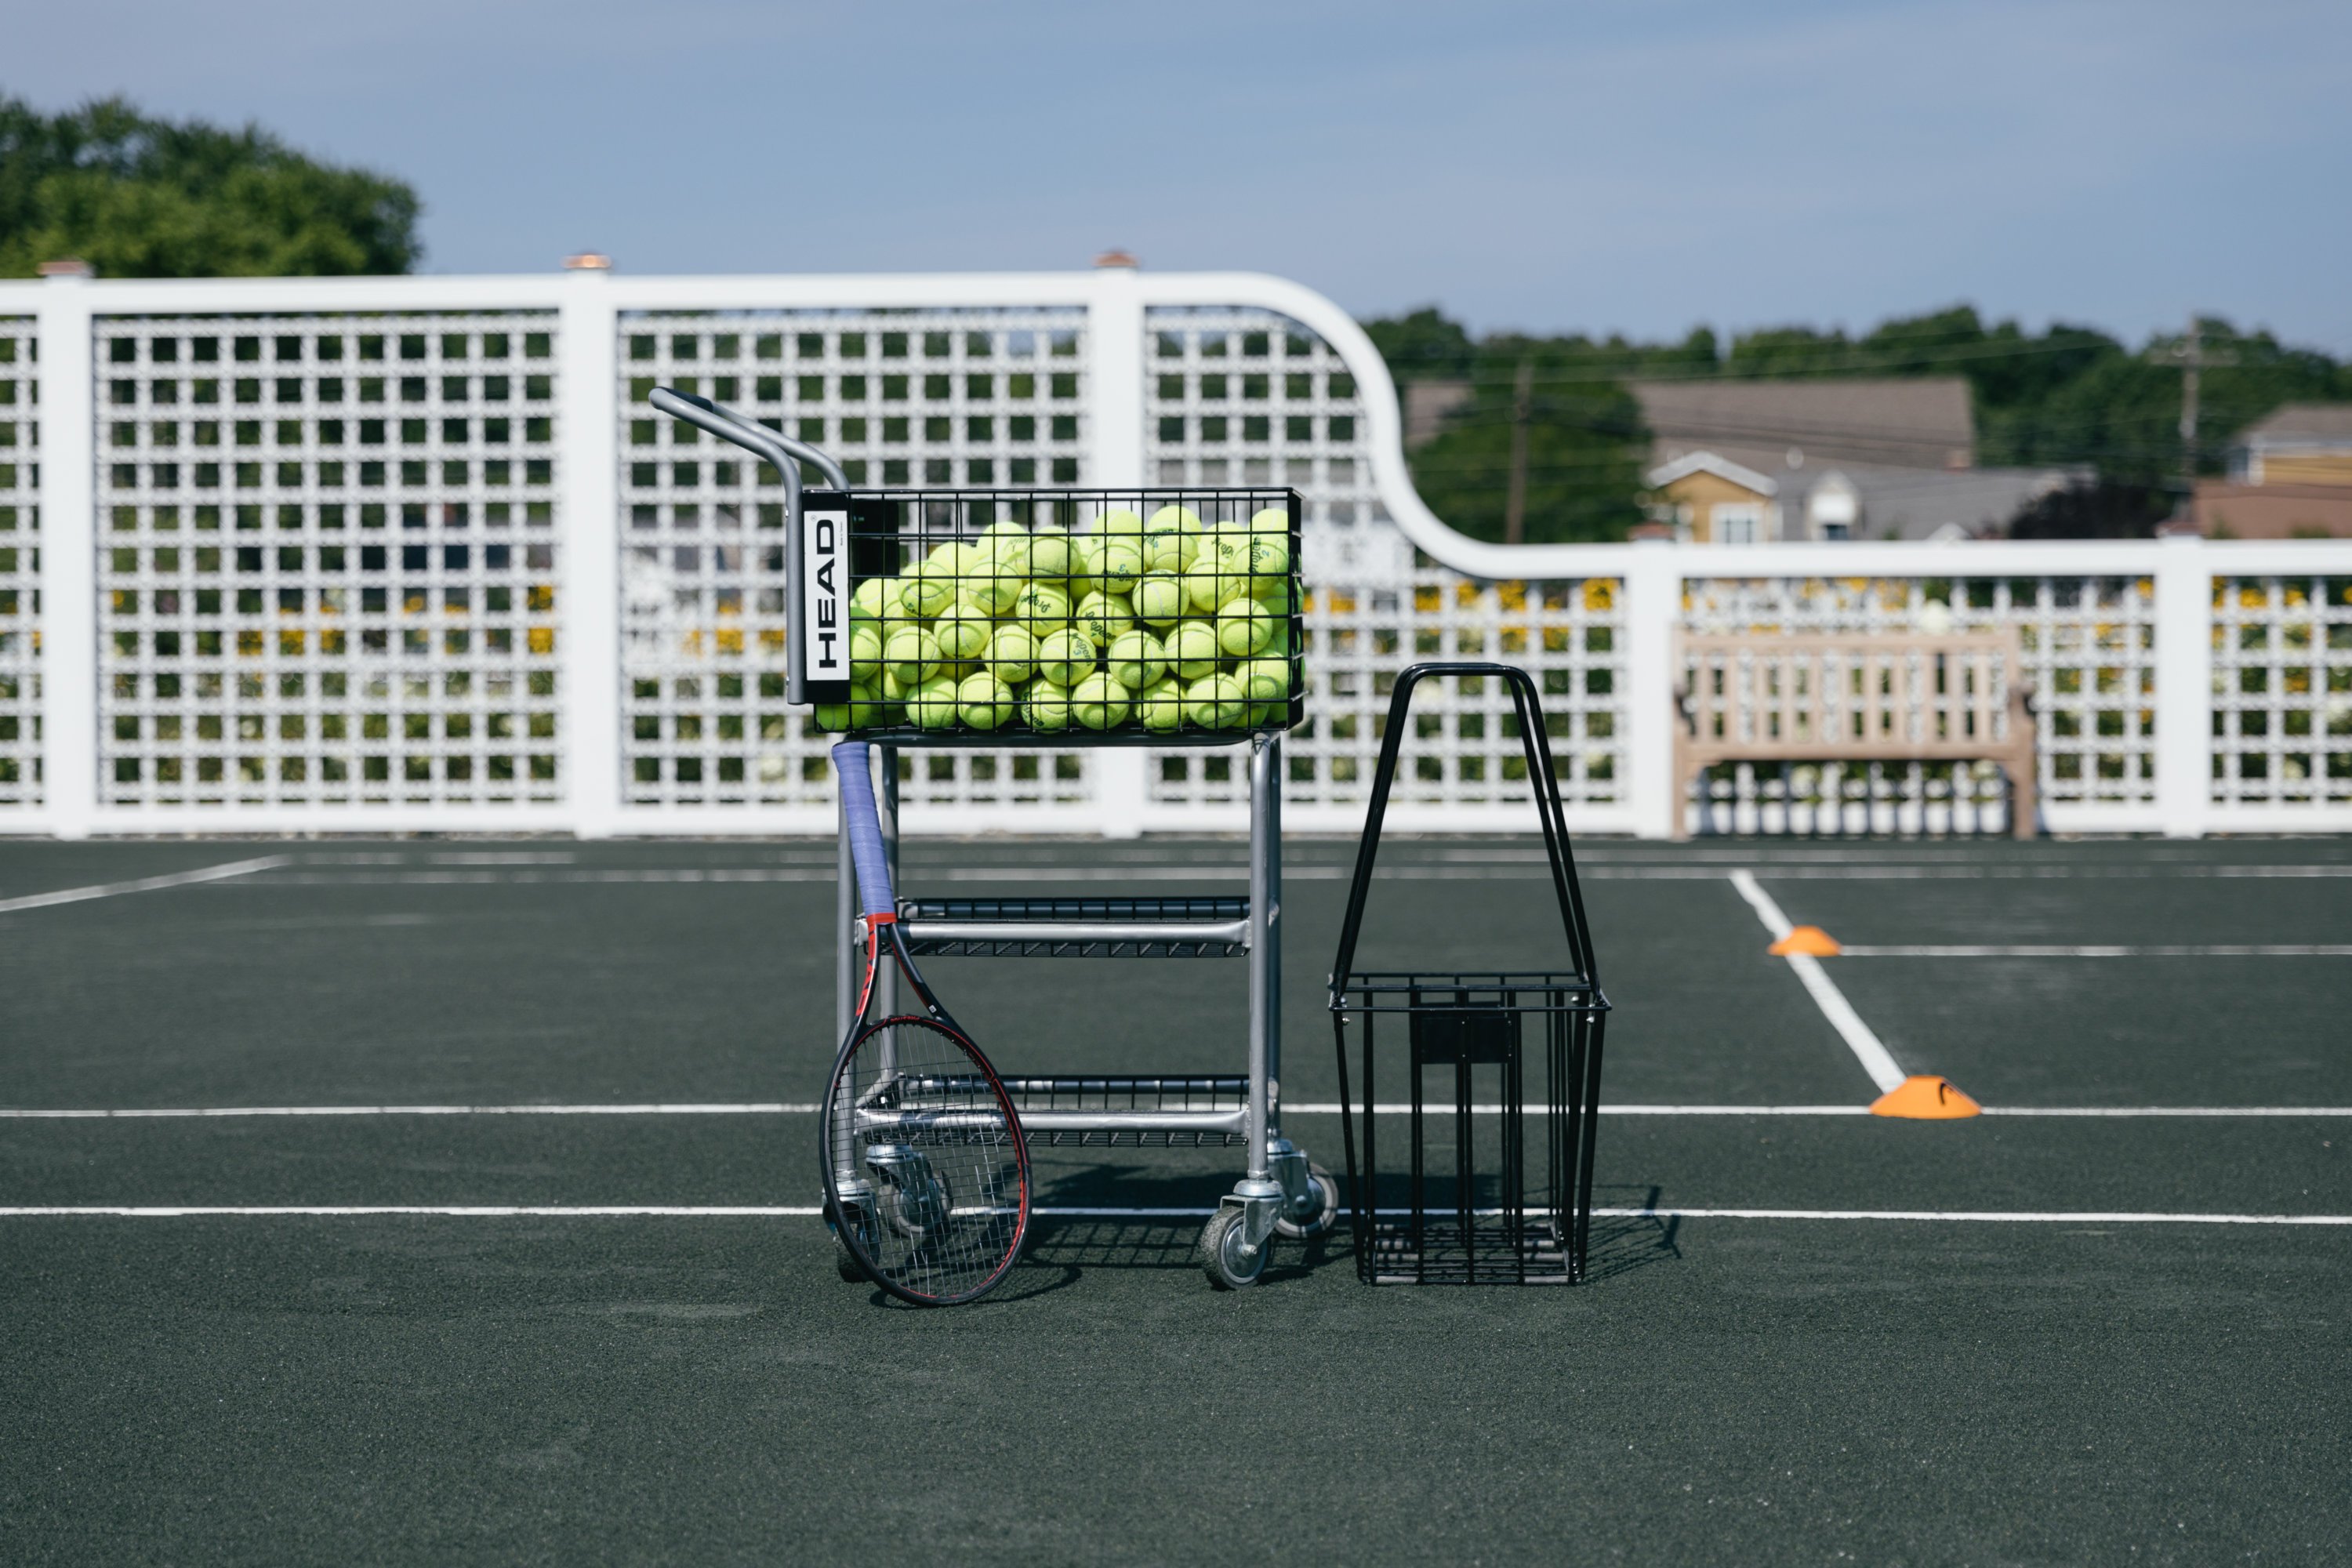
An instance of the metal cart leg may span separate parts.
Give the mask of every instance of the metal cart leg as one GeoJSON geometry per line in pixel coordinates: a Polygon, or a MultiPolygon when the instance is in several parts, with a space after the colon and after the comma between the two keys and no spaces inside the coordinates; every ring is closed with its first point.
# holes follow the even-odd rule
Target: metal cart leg
{"type": "Polygon", "coordinates": [[[1253,741],[1249,763],[1251,797],[1248,1090],[1245,1126],[1247,1172],[1204,1229],[1201,1242],[1204,1266],[1213,1283],[1228,1288],[1253,1284],[1265,1267],[1267,1244],[1284,1213],[1285,1186],[1273,1171],[1275,1061],[1279,1051],[1276,957],[1278,936],[1278,805],[1274,800],[1273,764],[1279,749],[1269,737],[1253,741]]]}

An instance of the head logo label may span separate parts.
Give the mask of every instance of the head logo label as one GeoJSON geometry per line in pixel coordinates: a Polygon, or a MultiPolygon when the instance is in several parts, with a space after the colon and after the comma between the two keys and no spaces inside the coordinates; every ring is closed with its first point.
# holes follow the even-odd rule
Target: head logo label
{"type": "Polygon", "coordinates": [[[846,540],[849,523],[845,510],[824,510],[803,513],[801,635],[805,651],[805,679],[811,683],[846,682],[850,678],[848,641],[846,540]]]}

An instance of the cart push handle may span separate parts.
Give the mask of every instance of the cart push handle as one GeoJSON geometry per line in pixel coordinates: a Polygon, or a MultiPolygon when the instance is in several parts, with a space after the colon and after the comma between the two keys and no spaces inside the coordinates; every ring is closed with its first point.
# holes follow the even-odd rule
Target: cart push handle
{"type": "Polygon", "coordinates": [[[1423,679],[1433,676],[1499,678],[1511,689],[1564,929],[1580,979],[1597,988],[1598,975],[1579,887],[1575,878],[1554,767],[1537,690],[1529,674],[1519,667],[1484,661],[1438,661],[1415,664],[1400,674],[1392,694],[1330,985],[1332,1007],[1337,1011],[1344,1002],[1388,801],[1397,767],[1412,691],[1423,679]]]}
{"type": "Polygon", "coordinates": [[[785,487],[785,594],[788,606],[786,698],[794,704],[845,700],[849,675],[845,641],[830,632],[821,633],[819,657],[811,667],[811,626],[846,626],[848,597],[845,545],[847,517],[845,498],[837,496],[815,512],[813,530],[804,520],[800,461],[814,467],[836,493],[849,488],[845,471],[836,460],[817,448],[772,431],[715,402],[664,386],[647,395],[651,406],[765,458],[780,471],[785,487]],[[813,531],[816,535],[820,566],[813,577],[807,565],[813,531]]]}
{"type": "Polygon", "coordinates": [[[845,471],[835,459],[816,447],[773,431],[713,401],[665,386],[655,388],[647,396],[652,406],[767,458],[784,474],[788,489],[796,489],[793,458],[811,464],[836,490],[849,488],[845,471]]]}

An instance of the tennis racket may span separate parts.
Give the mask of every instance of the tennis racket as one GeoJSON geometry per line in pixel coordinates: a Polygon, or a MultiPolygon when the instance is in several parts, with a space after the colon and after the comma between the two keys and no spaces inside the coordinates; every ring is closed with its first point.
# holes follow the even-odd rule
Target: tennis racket
{"type": "Polygon", "coordinates": [[[832,749],[863,910],[866,962],[857,1014],[837,1058],[822,1110],[822,1155],[826,1215],[843,1248],[866,1276],[897,1297],[925,1306],[972,1301],[998,1284],[1017,1258],[1030,1214],[1030,1166],[1018,1116],[994,1068],[933,994],[912,962],[899,927],[864,742],[845,742],[832,749]],[[904,975],[925,1012],[872,1019],[885,955],[904,975]]]}

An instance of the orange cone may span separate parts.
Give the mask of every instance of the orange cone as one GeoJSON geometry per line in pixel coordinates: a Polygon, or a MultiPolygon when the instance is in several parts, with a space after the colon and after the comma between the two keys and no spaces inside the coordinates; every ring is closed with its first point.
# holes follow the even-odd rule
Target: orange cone
{"type": "Polygon", "coordinates": [[[1980,1104],[1939,1075],[1914,1075],[1878,1099],[1869,1107],[1874,1116],[1928,1120],[1969,1118],[1982,1113],[1980,1104]]]}
{"type": "Polygon", "coordinates": [[[1834,956],[1843,952],[1841,944],[1820,927],[1801,924],[1793,928],[1787,936],[1770,945],[1768,951],[1771,955],[1785,956],[1799,954],[1815,956],[1834,956]]]}

